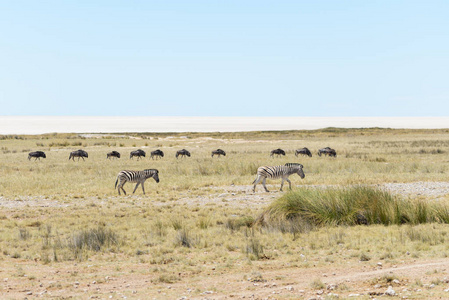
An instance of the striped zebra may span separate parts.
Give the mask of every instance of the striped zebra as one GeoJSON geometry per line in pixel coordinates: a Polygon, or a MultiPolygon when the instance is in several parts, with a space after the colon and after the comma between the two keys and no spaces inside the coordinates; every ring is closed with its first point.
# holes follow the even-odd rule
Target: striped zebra
{"type": "Polygon", "coordinates": [[[126,182],[135,182],[137,183],[134,189],[133,195],[140,183],[144,194],[145,196],[144,184],[145,180],[152,177],[159,184],[159,178],[158,173],[160,172],[156,169],[146,169],[142,171],[137,171],[125,170],[118,172],[117,179],[115,183],[115,189],[118,183],[118,194],[121,195],[120,190],[121,188],[126,196],[126,192],[123,187],[126,182]]]}
{"type": "Polygon", "coordinates": [[[282,178],[282,181],[280,191],[282,191],[284,181],[287,181],[289,183],[289,187],[291,190],[291,181],[287,178],[291,175],[297,173],[301,178],[305,177],[303,170],[303,165],[296,163],[286,163],[285,165],[275,166],[262,166],[258,168],[257,172],[257,176],[253,183],[254,184],[253,188],[253,192],[255,192],[256,185],[262,180],[262,184],[266,192],[269,192],[266,186],[266,178],[275,179],[282,178]]]}

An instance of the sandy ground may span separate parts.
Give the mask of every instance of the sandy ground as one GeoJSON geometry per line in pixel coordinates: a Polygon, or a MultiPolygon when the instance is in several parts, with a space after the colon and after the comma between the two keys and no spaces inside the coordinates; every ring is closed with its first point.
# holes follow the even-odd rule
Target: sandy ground
{"type": "MultiPolygon", "coordinates": [[[[117,266],[112,262],[89,261],[77,263],[44,265],[40,262],[18,261],[14,265],[8,264],[0,269],[0,299],[66,298],[85,299],[89,298],[108,299],[287,299],[369,299],[388,296],[398,299],[449,299],[449,259],[427,260],[417,259],[407,263],[403,262],[396,265],[381,263],[347,265],[343,264],[321,267],[302,268],[279,266],[260,266],[255,274],[253,266],[241,271],[218,270],[212,261],[202,267],[211,271],[206,275],[197,276],[193,273],[176,274],[181,280],[171,283],[156,283],[155,272],[148,272],[148,264],[137,262],[129,267],[133,269],[133,273],[117,270],[117,266]],[[373,284],[373,279],[392,274],[397,279],[389,283],[373,284]],[[324,284],[320,289],[312,288],[312,283],[318,279],[324,284]],[[10,276],[21,272],[35,276],[34,280],[23,276],[10,276]],[[422,286],[416,286],[416,280],[423,282],[422,286]],[[81,279],[77,274],[85,274],[81,279]],[[436,286],[430,282],[440,282],[436,286]]],[[[213,202],[220,205],[233,205],[238,207],[257,206],[264,206],[279,196],[279,192],[264,193],[260,185],[254,194],[249,186],[230,186],[219,188],[206,196],[184,197],[178,200],[179,204],[198,205],[205,205],[213,202]]],[[[449,182],[417,182],[413,183],[382,184],[382,187],[392,192],[408,196],[416,196],[421,195],[436,199],[449,195],[449,182]]],[[[0,208],[17,208],[23,206],[50,207],[69,206],[69,204],[43,198],[25,197],[21,199],[8,199],[0,198],[0,208]]],[[[167,203],[155,203],[155,205],[167,205],[167,203]]],[[[271,186],[272,191],[279,186],[271,186]]]]}

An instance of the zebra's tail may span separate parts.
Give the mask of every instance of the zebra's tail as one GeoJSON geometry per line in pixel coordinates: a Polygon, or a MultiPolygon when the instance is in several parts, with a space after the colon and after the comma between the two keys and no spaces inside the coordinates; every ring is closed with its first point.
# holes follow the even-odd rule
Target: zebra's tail
{"type": "Polygon", "coordinates": [[[118,178],[118,176],[115,183],[115,188],[117,188],[118,178]]]}

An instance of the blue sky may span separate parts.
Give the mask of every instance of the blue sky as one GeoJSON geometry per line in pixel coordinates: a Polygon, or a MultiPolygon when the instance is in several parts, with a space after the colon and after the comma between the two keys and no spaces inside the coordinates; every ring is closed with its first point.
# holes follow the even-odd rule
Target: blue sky
{"type": "Polygon", "coordinates": [[[163,1],[18,1],[0,1],[0,115],[161,116],[449,116],[449,1],[441,1],[163,1]]]}

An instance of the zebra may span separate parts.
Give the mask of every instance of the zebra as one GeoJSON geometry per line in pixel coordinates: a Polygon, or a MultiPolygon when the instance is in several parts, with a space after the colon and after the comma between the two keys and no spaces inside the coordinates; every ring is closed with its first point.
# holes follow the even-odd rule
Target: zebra
{"type": "Polygon", "coordinates": [[[176,156],[177,159],[178,157],[179,156],[183,157],[187,156],[190,157],[191,155],[189,151],[185,149],[183,149],[178,151],[177,151],[175,156],[176,156]]]}
{"type": "Polygon", "coordinates": [[[308,148],[305,147],[301,149],[297,149],[295,152],[295,156],[298,156],[299,154],[306,155],[310,157],[312,157],[312,154],[308,148]]]}
{"type": "Polygon", "coordinates": [[[272,150],[270,154],[270,155],[272,158],[275,154],[279,156],[281,155],[285,156],[285,151],[279,148],[278,149],[272,150]]]}
{"type": "Polygon", "coordinates": [[[112,152],[107,153],[107,159],[111,159],[111,157],[114,158],[114,157],[116,158],[120,158],[120,153],[116,151],[112,151],[112,152]]]}
{"type": "Polygon", "coordinates": [[[154,159],[155,156],[157,160],[158,156],[160,158],[164,157],[164,152],[161,150],[157,149],[157,150],[151,152],[151,154],[150,158],[154,159]]]}
{"type": "Polygon", "coordinates": [[[28,160],[29,160],[33,157],[35,158],[35,162],[38,158],[40,160],[41,156],[42,158],[46,158],[46,154],[42,151],[36,151],[34,152],[30,152],[28,156],[28,160]]]}
{"type": "Polygon", "coordinates": [[[145,180],[152,177],[159,184],[159,178],[158,173],[160,172],[156,169],[146,169],[142,171],[137,171],[125,170],[118,172],[117,179],[115,183],[115,189],[118,183],[118,194],[121,195],[120,190],[121,188],[126,196],[126,192],[122,186],[127,182],[135,182],[137,183],[134,189],[133,195],[140,183],[144,194],[145,196],[144,184],[145,180]]]}
{"type": "Polygon", "coordinates": [[[331,157],[336,157],[337,155],[335,150],[329,147],[326,147],[318,150],[318,155],[321,156],[322,154],[327,155],[331,157]]]}
{"type": "Polygon", "coordinates": [[[144,151],[140,149],[130,152],[130,159],[132,159],[135,155],[137,158],[138,161],[142,156],[145,157],[146,155],[145,151],[144,151]]]}
{"type": "Polygon", "coordinates": [[[268,178],[273,179],[282,178],[281,186],[280,191],[282,191],[284,181],[287,181],[289,183],[289,187],[291,190],[291,181],[287,178],[291,175],[297,173],[302,179],[306,176],[303,171],[303,165],[296,163],[286,163],[285,165],[275,166],[262,166],[258,168],[257,172],[257,176],[253,183],[253,192],[255,192],[256,185],[262,180],[262,184],[266,192],[269,192],[266,186],[266,179],[268,178]]]}
{"type": "Polygon", "coordinates": [[[226,156],[226,152],[225,151],[221,149],[217,149],[217,150],[212,151],[211,156],[214,157],[214,155],[217,155],[219,158],[221,155],[226,156]]]}
{"type": "Polygon", "coordinates": [[[80,150],[73,151],[70,153],[69,160],[72,159],[74,162],[74,158],[77,157],[78,157],[78,162],[80,158],[82,158],[84,162],[84,157],[88,158],[88,153],[86,151],[79,149],[80,150]]]}

